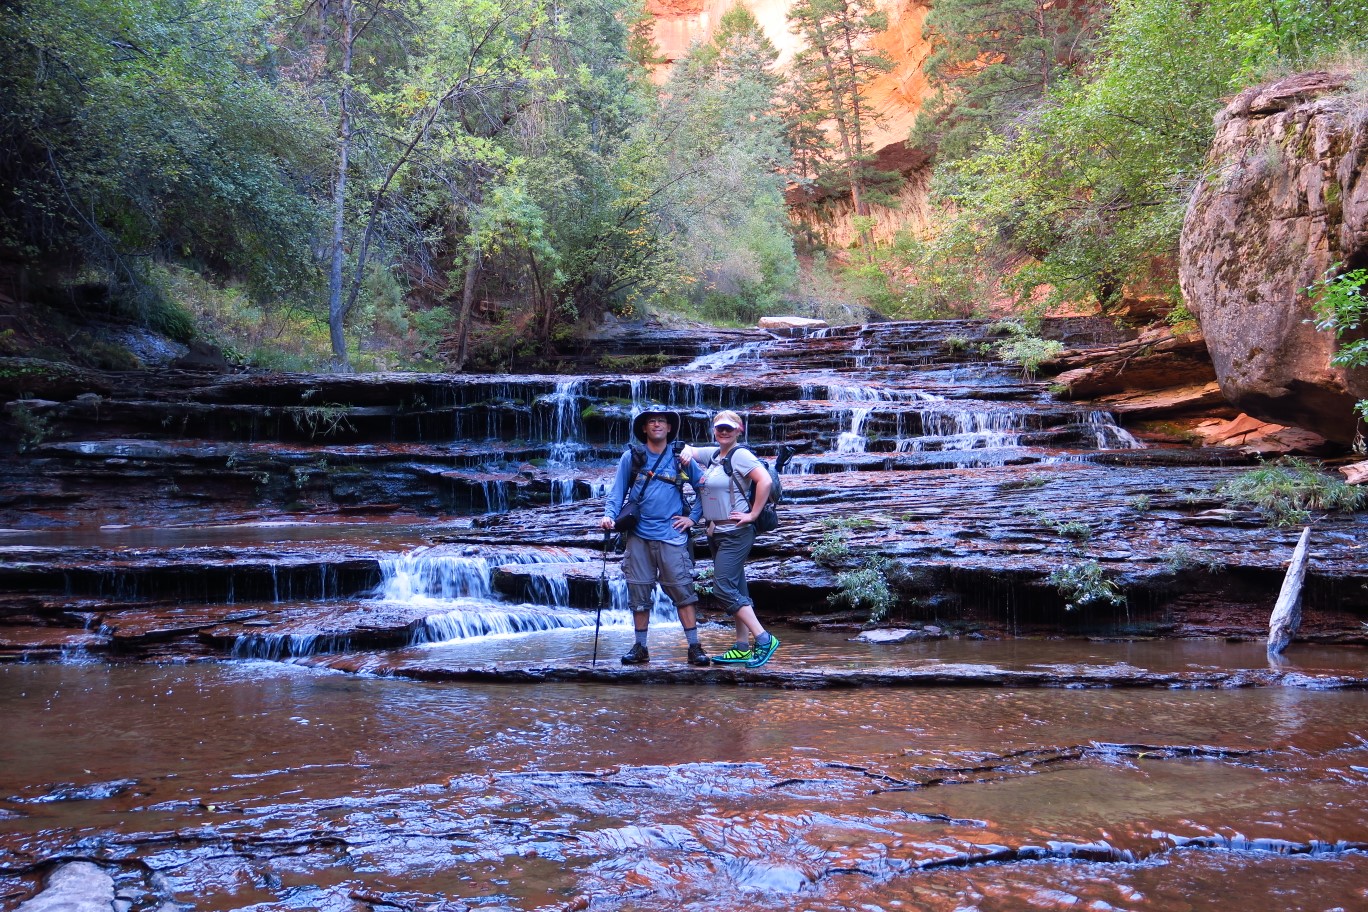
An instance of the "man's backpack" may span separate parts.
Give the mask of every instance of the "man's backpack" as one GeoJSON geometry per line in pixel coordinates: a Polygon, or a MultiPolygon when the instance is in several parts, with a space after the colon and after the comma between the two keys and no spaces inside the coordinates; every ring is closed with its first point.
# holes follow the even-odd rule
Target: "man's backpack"
{"type": "MultiPolygon", "coordinates": [[[[756,456],[770,477],[771,485],[768,499],[754,523],[757,532],[766,533],[774,530],[778,524],[777,504],[783,503],[781,472],[791,455],[786,447],[780,446],[775,464],[756,456]]],[[[735,478],[732,462],[734,451],[722,459],[722,466],[729,478],[735,478]]],[[[754,487],[753,482],[749,488],[744,484],[740,484],[742,491],[747,500],[748,508],[753,507],[752,492],[754,487]]],[[[745,449],[755,455],[748,447],[738,446],[745,449]]]]}

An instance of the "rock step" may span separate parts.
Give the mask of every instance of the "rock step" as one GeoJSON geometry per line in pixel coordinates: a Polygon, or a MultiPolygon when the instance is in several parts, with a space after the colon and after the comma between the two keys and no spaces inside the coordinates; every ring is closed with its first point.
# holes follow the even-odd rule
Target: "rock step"
{"type": "Polygon", "coordinates": [[[645,684],[656,685],[734,685],[810,690],[826,689],[944,687],[982,687],[1019,689],[1052,688],[1092,688],[1239,689],[1253,687],[1287,687],[1316,690],[1368,690],[1368,675],[1322,674],[1269,670],[1155,672],[1122,665],[1079,669],[1008,670],[989,665],[944,664],[927,667],[871,670],[829,667],[787,668],[777,661],[758,669],[715,665],[704,668],[657,664],[627,669],[614,662],[541,664],[503,663],[496,665],[466,666],[414,660],[380,663],[373,656],[329,655],[302,660],[300,664],[356,673],[376,673],[380,668],[388,676],[428,682],[645,684]]]}

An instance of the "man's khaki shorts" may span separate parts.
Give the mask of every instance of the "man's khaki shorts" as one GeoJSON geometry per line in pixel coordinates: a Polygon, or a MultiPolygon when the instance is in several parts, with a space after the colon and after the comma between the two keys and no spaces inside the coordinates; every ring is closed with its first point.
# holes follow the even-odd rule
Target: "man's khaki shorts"
{"type": "Polygon", "coordinates": [[[635,535],[629,535],[626,542],[623,564],[624,577],[629,585],[654,585],[658,582],[676,607],[687,606],[697,601],[693,575],[693,567],[685,544],[676,545],[663,542],[643,539],[635,535]]]}

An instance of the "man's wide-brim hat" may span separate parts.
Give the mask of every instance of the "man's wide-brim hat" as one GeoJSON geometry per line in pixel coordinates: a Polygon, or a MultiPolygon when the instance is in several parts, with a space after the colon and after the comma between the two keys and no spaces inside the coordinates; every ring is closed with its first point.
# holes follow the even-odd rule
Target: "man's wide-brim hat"
{"type": "Polygon", "coordinates": [[[633,434],[638,441],[646,443],[645,424],[650,418],[662,417],[668,422],[669,430],[666,441],[672,442],[678,434],[681,419],[678,413],[673,411],[657,409],[643,411],[637,415],[633,422],[633,434]]]}

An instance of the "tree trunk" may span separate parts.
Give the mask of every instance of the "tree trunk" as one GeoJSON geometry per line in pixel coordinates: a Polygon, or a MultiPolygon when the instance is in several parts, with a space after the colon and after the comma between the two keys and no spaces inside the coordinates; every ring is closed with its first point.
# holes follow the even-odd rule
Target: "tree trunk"
{"type": "Polygon", "coordinates": [[[468,340],[475,290],[480,267],[481,255],[478,246],[472,246],[468,255],[457,328],[457,347],[454,370],[463,371],[468,355],[468,340]]]}
{"type": "Polygon", "coordinates": [[[353,0],[342,0],[340,11],[342,31],[342,86],[339,103],[339,121],[337,139],[337,168],[333,191],[333,219],[329,276],[329,331],[335,369],[344,372],[350,371],[344,331],[345,310],[342,293],[345,238],[345,214],[351,131],[350,80],[354,39],[354,11],[353,0]]]}

